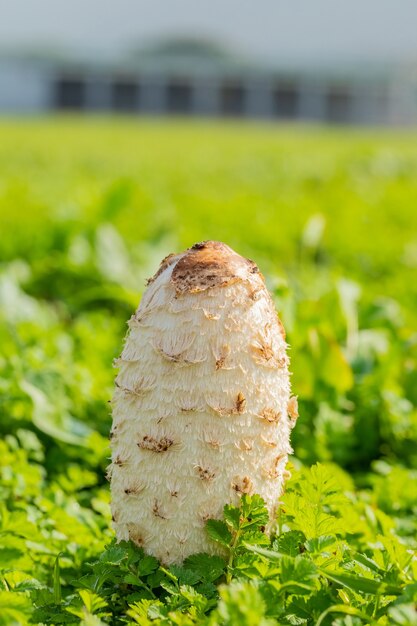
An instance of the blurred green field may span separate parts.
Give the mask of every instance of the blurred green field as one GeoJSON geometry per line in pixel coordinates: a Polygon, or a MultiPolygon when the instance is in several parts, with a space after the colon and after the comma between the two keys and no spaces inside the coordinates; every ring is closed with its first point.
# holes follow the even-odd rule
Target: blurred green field
{"type": "MultiPolygon", "coordinates": [[[[417,133],[210,122],[91,118],[0,121],[0,450],[2,533],[8,540],[0,550],[0,567],[5,572],[0,593],[0,624],[27,623],[11,617],[9,589],[15,589],[15,610],[29,618],[35,605],[47,604],[53,580],[53,559],[62,551],[61,582],[68,595],[72,580],[86,572],[86,563],[111,540],[108,487],[104,477],[108,457],[109,407],[114,375],[111,364],[120,351],[128,317],[137,306],[145,281],[165,255],[206,239],[223,240],[239,252],[256,260],[267,280],[285,326],[291,348],[294,393],[299,396],[300,417],[293,435],[295,468],[325,462],[361,501],[387,515],[399,542],[415,549],[417,488],[417,133]]],[[[50,622],[42,615],[42,623],[63,623],[56,617],[50,622]]]]}

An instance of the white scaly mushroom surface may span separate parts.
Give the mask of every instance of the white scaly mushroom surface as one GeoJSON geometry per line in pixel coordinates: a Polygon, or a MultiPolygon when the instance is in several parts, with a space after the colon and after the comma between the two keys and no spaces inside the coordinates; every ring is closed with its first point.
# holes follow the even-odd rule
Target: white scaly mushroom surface
{"type": "Polygon", "coordinates": [[[219,518],[226,503],[237,503],[242,493],[258,493],[263,497],[273,519],[286,475],[287,456],[291,452],[290,431],[294,421],[288,413],[290,401],[290,384],[284,332],[263,279],[254,264],[240,257],[224,244],[205,242],[183,253],[165,260],[144,294],[138,310],[128,323],[130,328],[121,357],[116,361],[119,368],[113,400],[112,463],[110,467],[113,521],[118,540],[132,540],[166,564],[180,562],[190,554],[198,552],[221,553],[221,549],[207,537],[204,527],[207,518],[219,518]],[[186,270],[173,278],[178,262],[190,259],[186,270]],[[200,250],[211,258],[200,263],[200,250]]]}

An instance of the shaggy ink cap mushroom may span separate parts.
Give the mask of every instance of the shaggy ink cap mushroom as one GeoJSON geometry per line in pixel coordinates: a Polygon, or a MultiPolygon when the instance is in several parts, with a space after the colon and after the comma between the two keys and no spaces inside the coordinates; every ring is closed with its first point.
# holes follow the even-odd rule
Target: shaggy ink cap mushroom
{"type": "Polygon", "coordinates": [[[109,474],[111,482],[113,523],[119,540],[130,539],[166,564],[182,562],[189,554],[203,551],[213,554],[221,553],[222,548],[208,537],[204,527],[208,518],[221,518],[225,503],[236,504],[243,493],[259,493],[266,501],[272,524],[287,473],[285,467],[290,451],[290,432],[297,416],[296,399],[291,397],[285,334],[262,275],[254,262],[239,255],[223,242],[208,241],[196,244],[183,253],[170,255],[163,260],[157,272],[149,281],[137,311],[128,322],[129,330],[121,356],[116,363],[119,370],[113,399],[112,458],[109,474]]]}

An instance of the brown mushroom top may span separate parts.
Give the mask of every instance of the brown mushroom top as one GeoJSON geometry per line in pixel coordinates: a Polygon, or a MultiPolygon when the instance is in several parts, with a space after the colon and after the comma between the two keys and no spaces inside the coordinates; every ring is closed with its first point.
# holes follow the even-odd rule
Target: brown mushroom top
{"type": "Polygon", "coordinates": [[[252,261],[239,255],[224,243],[215,241],[205,241],[194,245],[183,253],[178,255],[172,254],[165,258],[157,272],[148,282],[153,282],[166,268],[175,263],[175,267],[172,272],[171,281],[175,288],[178,295],[188,293],[197,293],[215,287],[226,286],[241,280],[247,280],[251,275],[258,274],[263,283],[263,277],[259,272],[257,265],[252,261]]]}

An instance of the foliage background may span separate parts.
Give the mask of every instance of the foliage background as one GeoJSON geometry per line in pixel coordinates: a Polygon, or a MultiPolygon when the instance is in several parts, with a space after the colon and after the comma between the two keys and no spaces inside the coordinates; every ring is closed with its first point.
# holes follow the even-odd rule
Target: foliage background
{"type": "MultiPolygon", "coordinates": [[[[112,616],[109,612],[110,590],[94,599],[98,582],[79,583],[112,538],[105,468],[108,463],[109,405],[114,375],[111,364],[120,351],[127,320],[138,304],[145,281],[165,255],[206,239],[220,239],[257,262],[266,278],[286,328],[291,349],[294,393],[299,396],[300,418],[293,433],[295,477],[284,509],[283,532],[305,532],[306,520],[298,516],[291,493],[307,501],[309,495],[296,487],[301,476],[311,476],[307,467],[319,460],[350,502],[350,508],[336,509],[320,495],[314,506],[345,520],[343,529],[329,531],[337,538],[344,536],[347,548],[375,557],[375,549],[389,557],[382,568],[399,585],[412,584],[416,568],[410,550],[415,548],[417,500],[417,278],[417,141],[414,133],[221,123],[181,122],[95,118],[59,118],[0,122],[0,469],[1,473],[0,624],[51,623],[118,623],[118,618],[148,624],[136,615],[127,617],[130,603],[146,596],[134,596],[131,581],[121,586],[112,616]]],[[[414,624],[412,592],[408,589],[406,618],[390,616],[362,593],[337,599],[348,607],[360,607],[382,623],[414,624]]],[[[315,623],[312,611],[291,620],[287,604],[279,615],[266,609],[257,595],[251,601],[261,603],[256,618],[218,614],[219,623],[258,624],[264,610],[266,623],[315,623]]],[[[221,602],[230,608],[252,593],[262,576],[258,571],[252,590],[226,587],[221,602]]],[[[363,623],[361,616],[329,617],[324,623],[363,623]]],[[[211,604],[193,622],[164,621],[154,623],[201,623],[211,604]]]]}

